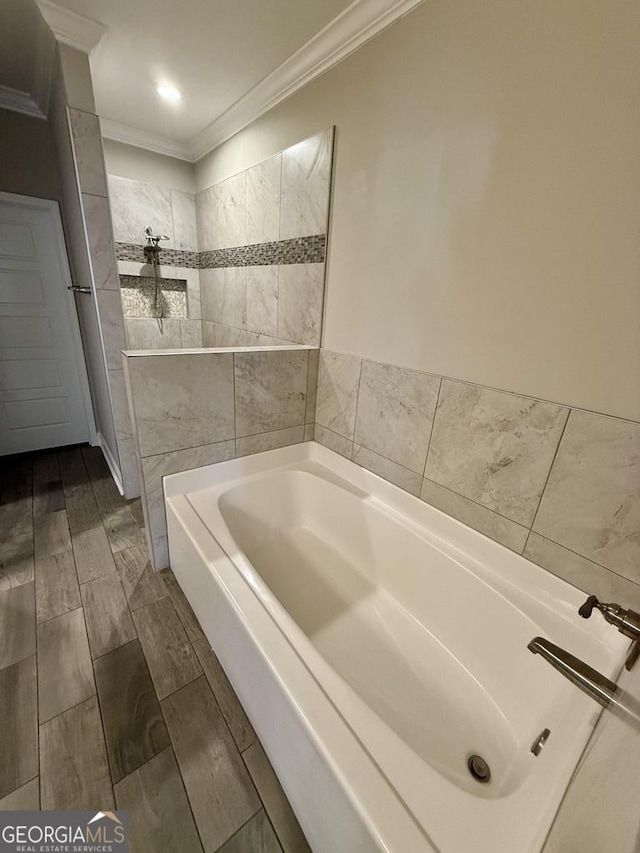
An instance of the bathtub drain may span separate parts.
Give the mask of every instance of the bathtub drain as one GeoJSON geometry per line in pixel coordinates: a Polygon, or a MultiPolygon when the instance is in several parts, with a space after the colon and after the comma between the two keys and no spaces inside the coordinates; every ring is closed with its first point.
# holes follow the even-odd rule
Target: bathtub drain
{"type": "Polygon", "coordinates": [[[489,765],[480,755],[473,754],[468,758],[467,765],[470,773],[476,780],[482,783],[486,783],[490,781],[491,773],[489,765]]]}

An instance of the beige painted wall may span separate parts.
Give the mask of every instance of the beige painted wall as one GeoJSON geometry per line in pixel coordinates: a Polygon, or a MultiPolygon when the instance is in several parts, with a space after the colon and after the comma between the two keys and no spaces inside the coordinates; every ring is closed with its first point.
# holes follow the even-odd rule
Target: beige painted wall
{"type": "Polygon", "coordinates": [[[205,187],[333,123],[338,127],[324,344],[330,348],[620,416],[640,419],[640,133],[639,4],[633,0],[538,0],[491,0],[430,0],[292,98],[265,115],[196,165],[197,186],[205,187]]]}
{"type": "Polygon", "coordinates": [[[194,194],[196,189],[193,164],[177,159],[107,139],[103,139],[103,145],[106,168],[108,174],[184,191],[188,193],[194,194]]]}

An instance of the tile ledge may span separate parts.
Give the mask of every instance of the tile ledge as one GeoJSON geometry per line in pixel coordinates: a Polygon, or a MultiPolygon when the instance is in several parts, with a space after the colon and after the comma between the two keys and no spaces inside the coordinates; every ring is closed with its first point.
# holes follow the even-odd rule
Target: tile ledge
{"type": "Polygon", "coordinates": [[[318,351],[319,347],[303,345],[290,345],[286,346],[263,346],[241,347],[221,347],[205,348],[201,347],[187,348],[163,349],[137,350],[122,350],[121,352],[126,358],[135,357],[163,356],[189,354],[189,355],[242,352],[262,352],[285,351],[318,351]]]}

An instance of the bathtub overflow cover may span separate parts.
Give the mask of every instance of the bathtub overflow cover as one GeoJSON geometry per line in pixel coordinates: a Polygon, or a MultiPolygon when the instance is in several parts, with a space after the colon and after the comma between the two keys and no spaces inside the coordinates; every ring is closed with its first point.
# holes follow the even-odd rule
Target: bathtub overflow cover
{"type": "Polygon", "coordinates": [[[482,783],[486,783],[490,781],[491,773],[489,765],[480,755],[473,754],[468,758],[467,765],[469,770],[474,779],[482,783]]]}

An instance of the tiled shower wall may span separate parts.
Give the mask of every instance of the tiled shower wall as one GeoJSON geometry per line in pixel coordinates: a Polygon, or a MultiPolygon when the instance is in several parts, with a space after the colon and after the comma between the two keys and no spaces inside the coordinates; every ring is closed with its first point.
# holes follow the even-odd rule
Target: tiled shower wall
{"type": "Polygon", "coordinates": [[[325,252],[329,207],[333,135],[331,128],[199,193],[196,198],[201,271],[203,340],[205,346],[271,345],[290,342],[312,346],[320,346],[325,270],[325,252]]]}
{"type": "Polygon", "coordinates": [[[114,247],[99,119],[95,114],[75,109],[68,109],[69,120],[92,269],[94,292],[108,371],[108,381],[115,427],[120,470],[125,497],[135,497],[139,491],[130,417],[127,403],[121,357],[121,352],[125,345],[124,322],[114,247]]]}
{"type": "Polygon", "coordinates": [[[640,423],[623,420],[322,349],[319,361],[315,439],[586,591],[640,610],[640,423]]]}
{"type": "Polygon", "coordinates": [[[168,551],[162,485],[162,476],[302,441],[309,438],[314,418],[317,377],[318,350],[297,347],[237,353],[213,352],[124,356],[137,451],[142,477],[142,501],[150,547],[156,569],[168,566],[168,551]]]}
{"type": "Polygon", "coordinates": [[[200,282],[198,266],[195,196],[178,190],[110,175],[108,181],[119,274],[144,278],[153,277],[153,270],[144,257],[145,227],[151,226],[155,234],[166,235],[169,239],[162,242],[160,274],[164,279],[187,280],[187,317],[167,317],[160,326],[149,311],[148,316],[125,316],[126,346],[130,349],[158,349],[202,346],[202,329],[200,307],[200,282]]]}

